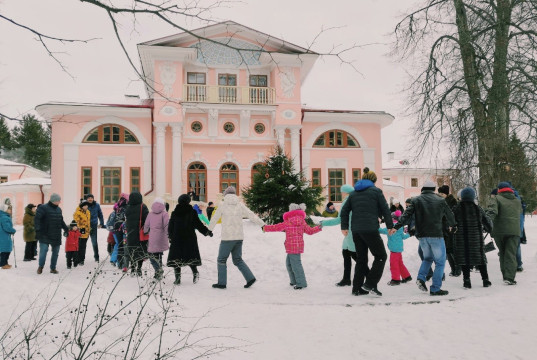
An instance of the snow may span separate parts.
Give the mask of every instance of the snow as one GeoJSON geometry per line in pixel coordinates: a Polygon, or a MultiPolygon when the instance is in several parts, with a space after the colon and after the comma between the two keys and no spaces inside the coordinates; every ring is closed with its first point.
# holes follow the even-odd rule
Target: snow
{"type": "MultiPolygon", "coordinates": [[[[214,356],[215,359],[459,359],[534,359],[537,348],[534,338],[537,327],[537,218],[528,217],[526,221],[527,245],[521,245],[525,272],[517,273],[517,287],[502,284],[497,251],[488,253],[488,266],[492,287],[483,289],[479,273],[472,273],[472,290],[463,290],[461,278],[447,277],[442,289],[450,290],[449,296],[437,298],[418,290],[414,282],[392,287],[385,285],[390,280],[389,261],[378,288],[385,294],[381,298],[370,296],[352,297],[350,287],[339,288],[334,285],[342,277],[341,234],[338,226],[323,228],[322,232],[305,238],[305,252],[302,259],[309,287],[299,291],[290,288],[285,266],[284,233],[264,233],[253,223],[246,221],[243,257],[258,280],[249,290],[242,287],[246,281],[228,259],[228,289],[222,290],[210,288],[217,278],[216,264],[221,226],[215,228],[213,238],[197,236],[204,265],[199,268],[201,277],[199,283],[193,285],[190,269],[184,268],[181,286],[173,286],[173,274],[168,267],[161,287],[179,303],[186,323],[190,324],[203,315],[201,336],[206,335],[205,342],[236,347],[214,356]]],[[[0,270],[0,279],[2,286],[0,324],[5,324],[10,317],[24,309],[25,303],[37,296],[43,301],[52,288],[59,285],[59,293],[53,301],[58,307],[70,305],[80,297],[92,272],[92,248],[88,246],[85,266],[67,271],[62,247],[58,263],[59,276],[48,273],[49,259],[42,275],[36,275],[37,262],[22,262],[24,246],[20,227],[15,237],[18,269],[0,270]]],[[[141,279],[126,277],[116,291],[121,299],[126,300],[133,296],[141,283],[154,273],[146,261],[143,266],[149,275],[141,279]]],[[[110,290],[120,276],[105,259],[95,296],[110,290]]],[[[419,264],[416,238],[405,240],[404,261],[415,280],[419,264]]],[[[106,230],[99,230],[100,252],[106,253],[106,230]]],[[[118,319],[118,326],[128,321],[126,316],[118,319]]],[[[13,253],[10,262],[13,266],[13,253]]]]}
{"type": "Polygon", "coordinates": [[[400,184],[389,180],[383,179],[383,186],[390,186],[404,188],[404,186],[400,184]]]}
{"type": "Polygon", "coordinates": [[[51,185],[51,179],[49,178],[41,178],[34,177],[30,178],[24,178],[7,182],[0,184],[0,187],[19,185],[51,185]]]}

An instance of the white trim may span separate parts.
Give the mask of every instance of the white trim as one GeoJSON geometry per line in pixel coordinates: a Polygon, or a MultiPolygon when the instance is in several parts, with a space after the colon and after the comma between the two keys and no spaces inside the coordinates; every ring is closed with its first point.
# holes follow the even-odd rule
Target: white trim
{"type": "Polygon", "coordinates": [[[109,105],[89,104],[47,103],[35,106],[35,109],[45,120],[54,121],[53,116],[74,116],[85,115],[94,116],[139,117],[146,117],[149,119],[151,115],[151,109],[146,107],[125,107],[109,105]]]}
{"type": "MultiPolygon", "coordinates": [[[[138,140],[140,144],[131,144],[136,146],[143,145],[147,145],[149,144],[147,140],[143,135],[141,131],[136,124],[130,121],[125,120],[116,116],[107,116],[88,122],[83,126],[75,136],[71,142],[74,143],[82,144],[84,138],[89,132],[91,130],[101,125],[108,124],[115,124],[120,125],[126,128],[134,134],[138,140]]],[[[108,144],[92,143],[92,145],[115,145],[113,144],[108,144]]],[[[130,144],[120,144],[123,145],[132,145],[130,144]]]]}
{"type": "Polygon", "coordinates": [[[216,168],[219,172],[223,164],[228,163],[234,163],[238,168],[238,170],[245,170],[245,168],[243,168],[240,162],[233,156],[233,152],[229,151],[225,153],[226,157],[227,158],[222,159],[217,163],[216,168]]]}
{"type": "Polygon", "coordinates": [[[100,204],[102,200],[101,187],[101,176],[103,167],[116,168],[121,168],[121,185],[120,192],[130,192],[130,168],[125,167],[125,156],[97,156],[97,165],[98,171],[97,175],[98,181],[98,186],[97,191],[93,190],[93,195],[95,196],[95,200],[100,204]]]}
{"type": "MultiPolygon", "coordinates": [[[[364,150],[368,148],[367,143],[365,139],[356,128],[347,124],[340,122],[332,122],[316,128],[315,129],[307,140],[303,144],[305,145],[302,147],[309,149],[313,149],[313,145],[315,141],[319,136],[327,131],[332,130],[342,130],[347,132],[353,136],[359,142],[360,148],[343,148],[347,150],[352,149],[360,149],[364,150]]],[[[333,148],[326,147],[321,149],[328,149],[332,150],[333,148]]]]}
{"type": "MultiPolygon", "coordinates": [[[[80,176],[81,176],[79,164],[79,148],[78,144],[63,144],[63,148],[64,152],[63,157],[64,162],[63,165],[63,186],[62,193],[60,193],[65,210],[70,218],[71,217],[79,203],[80,188],[78,187],[81,183],[80,176]]],[[[93,182],[94,178],[92,173],[92,189],[93,187],[93,182]]],[[[59,192],[59,189],[55,190],[59,192]]]]}
{"type": "Polygon", "coordinates": [[[362,123],[379,124],[383,128],[391,124],[394,120],[394,116],[388,113],[382,112],[337,112],[335,109],[334,112],[315,112],[315,110],[304,110],[304,115],[303,122],[331,122],[335,118],[341,121],[356,123],[362,123]]]}

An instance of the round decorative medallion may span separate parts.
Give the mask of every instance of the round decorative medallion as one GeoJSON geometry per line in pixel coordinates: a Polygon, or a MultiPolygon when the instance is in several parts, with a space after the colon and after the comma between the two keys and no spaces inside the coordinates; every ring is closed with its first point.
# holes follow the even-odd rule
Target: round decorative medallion
{"type": "Polygon", "coordinates": [[[161,108],[160,113],[165,116],[172,116],[177,114],[177,110],[175,107],[168,105],[161,108]]]}
{"type": "Polygon", "coordinates": [[[296,114],[293,110],[285,110],[284,112],[283,110],[282,116],[286,119],[291,120],[295,118],[296,114]]]}
{"type": "Polygon", "coordinates": [[[227,133],[233,133],[235,129],[235,125],[231,122],[226,122],[223,127],[224,131],[227,133]]]}
{"type": "Polygon", "coordinates": [[[193,121],[191,125],[191,130],[196,133],[200,133],[203,128],[203,127],[202,123],[198,121],[193,121]]]}
{"type": "Polygon", "coordinates": [[[265,131],[265,125],[262,123],[258,123],[256,124],[255,124],[254,128],[256,133],[259,134],[263,134],[265,131]]]}

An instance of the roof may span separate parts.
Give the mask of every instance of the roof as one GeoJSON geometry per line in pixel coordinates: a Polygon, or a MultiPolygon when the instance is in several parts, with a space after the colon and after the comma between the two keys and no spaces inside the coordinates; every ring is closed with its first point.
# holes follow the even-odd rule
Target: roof
{"type": "Polygon", "coordinates": [[[25,164],[23,164],[11,161],[6,159],[0,158],[0,165],[9,166],[25,166],[25,164]]]}
{"type": "Polygon", "coordinates": [[[32,178],[24,178],[7,182],[0,184],[0,187],[14,186],[17,185],[51,185],[51,179],[49,178],[44,178],[34,177],[32,178]]]}
{"type": "Polygon", "coordinates": [[[383,179],[383,186],[388,186],[399,187],[404,188],[404,186],[400,184],[389,180],[383,179]]]}
{"type": "Polygon", "coordinates": [[[446,160],[438,159],[420,159],[416,161],[409,159],[395,159],[391,160],[383,161],[382,169],[404,169],[408,170],[425,169],[429,170],[431,169],[444,170],[448,170],[453,169],[446,160]]]}

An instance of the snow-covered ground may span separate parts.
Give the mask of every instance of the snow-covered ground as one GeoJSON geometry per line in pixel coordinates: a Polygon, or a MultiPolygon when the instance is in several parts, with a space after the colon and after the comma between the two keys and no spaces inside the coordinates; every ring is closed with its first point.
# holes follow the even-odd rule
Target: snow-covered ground
{"type": "MultiPolygon", "coordinates": [[[[216,359],[500,359],[537,359],[537,345],[535,335],[537,327],[537,218],[526,217],[528,244],[521,247],[525,271],[517,274],[517,287],[502,284],[497,251],[487,253],[492,287],[483,289],[479,273],[472,273],[472,290],[463,290],[461,278],[447,277],[443,287],[451,293],[439,299],[418,290],[414,282],[392,287],[385,284],[391,279],[388,263],[379,286],[385,296],[352,296],[350,287],[339,288],[334,284],[342,278],[341,235],[339,227],[324,228],[322,232],[306,238],[306,247],[302,259],[309,287],[299,292],[290,287],[285,265],[284,233],[262,233],[260,228],[246,220],[243,257],[258,280],[249,290],[242,287],[246,281],[228,259],[228,289],[222,290],[210,288],[217,278],[216,259],[219,244],[220,226],[216,227],[213,238],[198,236],[203,262],[199,284],[192,284],[190,268],[183,268],[183,283],[179,286],[173,286],[173,275],[169,269],[161,283],[163,292],[179,302],[185,324],[192,324],[202,316],[198,326],[205,345],[231,346],[235,348],[215,355],[216,359]]],[[[0,324],[5,324],[36,298],[43,303],[49,294],[61,282],[51,308],[71,307],[79,299],[93,272],[92,249],[88,245],[86,266],[67,271],[63,249],[59,256],[58,275],[48,273],[49,258],[43,275],[36,275],[37,262],[23,262],[22,228],[15,235],[18,269],[0,270],[1,296],[0,324]]],[[[93,297],[105,296],[121,277],[106,260],[93,297]]],[[[419,263],[416,238],[405,240],[404,262],[415,279],[419,263]]],[[[137,294],[141,279],[125,277],[115,291],[125,302],[137,294]]],[[[100,252],[106,252],[106,230],[99,230],[100,252]]],[[[49,332],[67,325],[63,324],[48,324],[49,332]]],[[[147,279],[153,276],[153,270],[146,261],[147,279]]],[[[118,326],[131,318],[119,316],[118,326]]],[[[193,353],[184,354],[175,358],[189,358],[193,353]]],[[[110,342],[114,335],[112,330],[106,335],[110,342]]]]}

